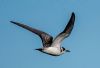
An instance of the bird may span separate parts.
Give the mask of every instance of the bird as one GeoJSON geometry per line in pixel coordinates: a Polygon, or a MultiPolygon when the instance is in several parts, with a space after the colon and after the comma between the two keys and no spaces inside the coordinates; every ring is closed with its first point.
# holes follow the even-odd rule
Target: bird
{"type": "Polygon", "coordinates": [[[12,23],[25,29],[28,30],[33,33],[37,35],[41,38],[43,46],[43,47],[35,49],[36,50],[37,50],[43,53],[53,56],[59,56],[67,52],[70,52],[70,50],[65,48],[61,46],[61,42],[66,38],[69,37],[69,36],[71,33],[74,26],[75,18],[75,14],[76,13],[72,12],[69,20],[66,26],[65,25],[65,29],[61,32],[53,39],[53,37],[47,33],[42,31],[35,28],[33,28],[29,26],[18,22],[13,21],[9,21],[12,23]]]}

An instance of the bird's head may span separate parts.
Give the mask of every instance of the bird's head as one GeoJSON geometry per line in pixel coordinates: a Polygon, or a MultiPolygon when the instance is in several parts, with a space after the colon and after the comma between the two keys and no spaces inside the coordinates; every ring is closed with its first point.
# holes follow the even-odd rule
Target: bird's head
{"type": "Polygon", "coordinates": [[[44,50],[41,48],[37,48],[39,49],[34,49],[40,51],[41,52],[44,50]]]}
{"type": "Polygon", "coordinates": [[[62,51],[69,52],[71,51],[68,49],[64,49],[66,48],[62,47],[62,51]]]}

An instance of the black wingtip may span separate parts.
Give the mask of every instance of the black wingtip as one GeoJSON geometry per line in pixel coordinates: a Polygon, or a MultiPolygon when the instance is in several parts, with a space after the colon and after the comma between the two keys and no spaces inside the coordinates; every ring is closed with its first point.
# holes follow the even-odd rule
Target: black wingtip
{"type": "Polygon", "coordinates": [[[12,23],[13,23],[13,21],[9,21],[12,23]]]}
{"type": "Polygon", "coordinates": [[[72,12],[71,17],[69,21],[69,22],[74,24],[75,18],[75,14],[76,13],[72,12]]]}
{"type": "Polygon", "coordinates": [[[72,14],[75,14],[73,11],[72,14]]]}
{"type": "Polygon", "coordinates": [[[10,22],[16,25],[20,26],[24,28],[25,26],[25,25],[17,22],[11,21],[10,22]]]}
{"type": "Polygon", "coordinates": [[[16,24],[16,22],[12,21],[10,21],[11,23],[16,24]]]}
{"type": "Polygon", "coordinates": [[[72,16],[76,17],[75,16],[75,13],[73,12],[72,11],[72,16]]]}

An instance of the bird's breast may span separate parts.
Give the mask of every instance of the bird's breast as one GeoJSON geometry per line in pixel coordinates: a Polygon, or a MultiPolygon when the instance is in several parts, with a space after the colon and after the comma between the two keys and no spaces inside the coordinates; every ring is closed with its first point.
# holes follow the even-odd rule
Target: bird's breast
{"type": "Polygon", "coordinates": [[[44,48],[44,52],[55,55],[60,55],[60,50],[57,48],[53,47],[49,47],[45,49],[44,48]]]}

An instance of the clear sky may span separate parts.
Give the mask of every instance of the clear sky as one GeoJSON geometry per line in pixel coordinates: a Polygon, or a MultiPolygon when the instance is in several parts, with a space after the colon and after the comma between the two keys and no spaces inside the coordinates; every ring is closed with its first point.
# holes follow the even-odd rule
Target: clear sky
{"type": "Polygon", "coordinates": [[[100,0],[0,0],[0,68],[100,68],[100,0]],[[66,48],[70,49],[71,52],[70,53],[66,53],[63,55],[58,57],[54,57],[40,52],[35,50],[36,48],[40,48],[42,45],[40,38],[36,35],[34,34],[9,22],[10,20],[21,22],[28,25],[33,27],[44,31],[50,34],[54,37],[60,32],[63,30],[69,19],[72,12],[74,12],[76,16],[75,26],[70,36],[71,37],[66,38],[62,43],[62,47],[63,46],[66,48]]]}

